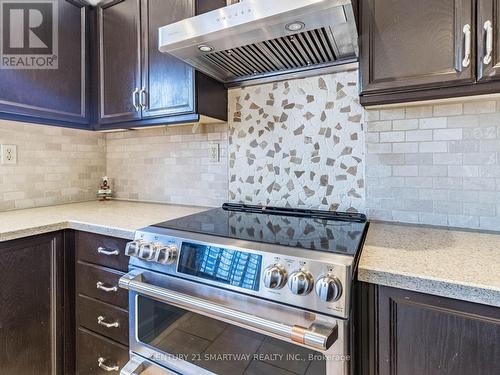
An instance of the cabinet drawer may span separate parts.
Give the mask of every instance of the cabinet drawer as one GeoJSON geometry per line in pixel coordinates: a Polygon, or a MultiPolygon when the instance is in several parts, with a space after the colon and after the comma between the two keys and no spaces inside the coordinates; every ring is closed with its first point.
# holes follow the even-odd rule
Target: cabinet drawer
{"type": "Polygon", "coordinates": [[[126,257],[124,253],[127,240],[84,232],[77,232],[76,237],[76,242],[77,260],[79,260],[112,268],[124,271],[127,271],[128,267],[128,257],[126,257]]]}
{"type": "Polygon", "coordinates": [[[121,368],[125,366],[129,358],[128,347],[117,343],[79,327],[77,334],[77,348],[76,371],[77,375],[102,375],[111,373],[118,374],[121,368]],[[116,365],[119,369],[113,369],[116,365]],[[103,367],[109,366],[107,370],[103,367]],[[102,368],[99,365],[101,363],[102,368]]]}
{"type": "Polygon", "coordinates": [[[103,302],[98,301],[88,297],[79,295],[77,302],[77,314],[78,324],[92,331],[96,332],[121,343],[128,346],[128,312],[125,310],[103,302]]]}
{"type": "Polygon", "coordinates": [[[81,294],[124,308],[128,308],[128,291],[118,287],[119,278],[125,273],[102,267],[80,262],[77,262],[76,280],[77,286],[77,293],[81,294]]]}

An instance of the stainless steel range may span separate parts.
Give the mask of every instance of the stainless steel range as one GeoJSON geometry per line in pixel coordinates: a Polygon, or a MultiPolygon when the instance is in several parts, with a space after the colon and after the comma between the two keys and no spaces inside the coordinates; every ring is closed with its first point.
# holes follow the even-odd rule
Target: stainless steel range
{"type": "Polygon", "coordinates": [[[123,375],[144,374],[266,374],[345,375],[351,372],[351,289],[353,277],[368,224],[364,215],[359,214],[227,204],[220,208],[159,224],[138,231],[133,242],[127,245],[126,254],[130,256],[129,273],[120,279],[120,287],[129,289],[131,361],[121,370],[123,375]]]}

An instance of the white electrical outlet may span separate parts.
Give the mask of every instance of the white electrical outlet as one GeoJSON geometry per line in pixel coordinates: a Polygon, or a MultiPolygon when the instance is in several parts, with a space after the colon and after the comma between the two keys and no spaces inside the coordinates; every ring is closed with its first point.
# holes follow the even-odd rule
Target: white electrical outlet
{"type": "Polygon", "coordinates": [[[4,165],[13,165],[17,164],[17,146],[15,145],[1,145],[1,163],[4,165]]]}
{"type": "Polygon", "coordinates": [[[216,163],[220,161],[220,150],[219,143],[211,143],[209,146],[209,157],[210,161],[216,163]]]}

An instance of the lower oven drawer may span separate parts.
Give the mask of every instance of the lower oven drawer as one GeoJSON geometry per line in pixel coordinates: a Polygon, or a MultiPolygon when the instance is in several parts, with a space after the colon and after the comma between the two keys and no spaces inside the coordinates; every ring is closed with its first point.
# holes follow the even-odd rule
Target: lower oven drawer
{"type": "Polygon", "coordinates": [[[101,334],[116,341],[128,346],[128,311],[103,302],[98,301],[88,297],[82,296],[78,296],[77,311],[78,324],[88,329],[101,334]]]}
{"type": "Polygon", "coordinates": [[[90,375],[119,374],[119,371],[125,366],[129,359],[129,352],[127,347],[123,345],[114,342],[101,336],[79,327],[77,333],[77,350],[76,371],[77,375],[90,375]]]}
{"type": "Polygon", "coordinates": [[[123,273],[111,269],[79,262],[77,264],[77,293],[81,294],[124,308],[128,308],[128,291],[118,287],[118,282],[123,273]]]}
{"type": "Polygon", "coordinates": [[[131,354],[130,360],[127,364],[122,370],[120,375],[180,375],[176,372],[174,372],[158,365],[137,355],[131,354]]]}

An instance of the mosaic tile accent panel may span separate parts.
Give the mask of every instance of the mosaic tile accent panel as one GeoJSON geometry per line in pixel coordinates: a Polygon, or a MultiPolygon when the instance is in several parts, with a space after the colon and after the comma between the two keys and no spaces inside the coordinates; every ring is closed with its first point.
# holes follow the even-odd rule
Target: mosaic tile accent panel
{"type": "Polygon", "coordinates": [[[356,71],[352,71],[231,90],[229,94],[229,196],[231,201],[258,204],[358,212],[363,210],[364,194],[364,134],[363,130],[364,112],[359,103],[356,71]]]}
{"type": "Polygon", "coordinates": [[[12,144],[17,145],[17,165],[0,165],[0,211],[29,208],[75,202],[95,200],[101,177],[105,175],[106,157],[106,147],[104,134],[94,132],[18,122],[0,120],[0,144],[12,144]]]}

